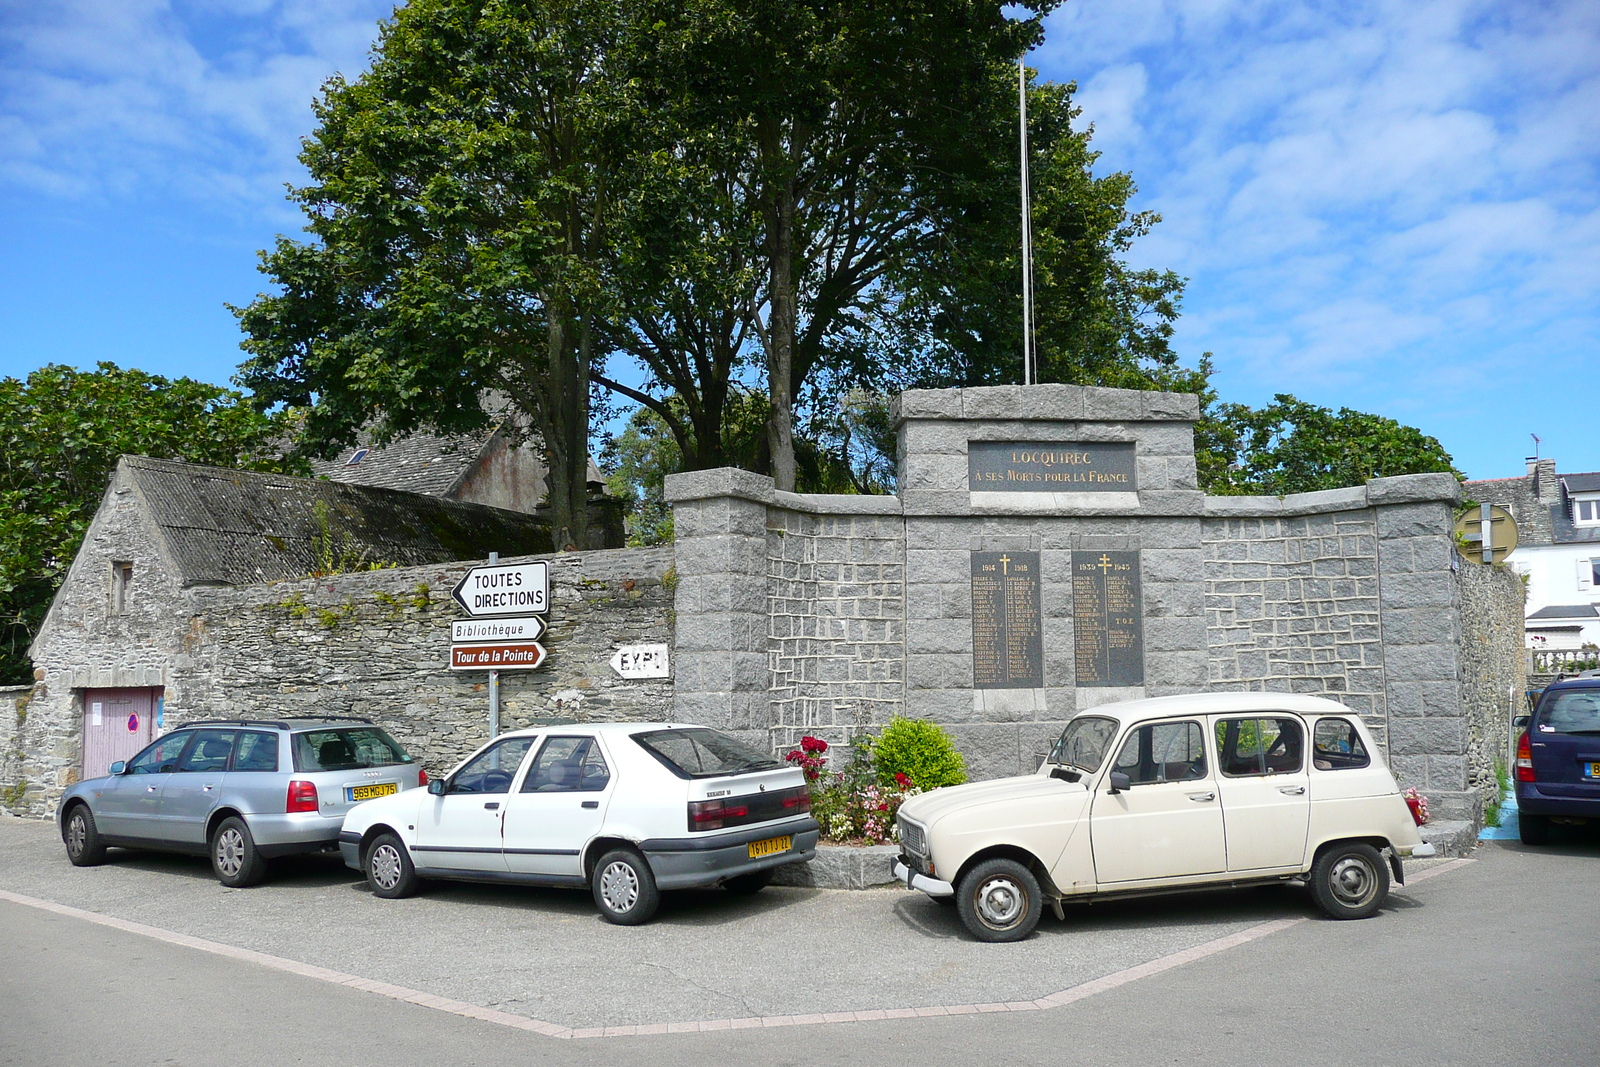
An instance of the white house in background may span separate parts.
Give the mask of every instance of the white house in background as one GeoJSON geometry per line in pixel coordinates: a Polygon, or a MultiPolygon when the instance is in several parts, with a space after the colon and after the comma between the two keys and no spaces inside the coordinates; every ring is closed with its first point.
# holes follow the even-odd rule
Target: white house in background
{"type": "Polygon", "coordinates": [[[1555,650],[1600,647],[1600,472],[1558,475],[1554,459],[1528,459],[1526,475],[1518,478],[1469,481],[1463,485],[1463,498],[1498,505],[1510,512],[1518,528],[1518,546],[1506,562],[1528,579],[1526,638],[1528,648],[1555,650]]]}

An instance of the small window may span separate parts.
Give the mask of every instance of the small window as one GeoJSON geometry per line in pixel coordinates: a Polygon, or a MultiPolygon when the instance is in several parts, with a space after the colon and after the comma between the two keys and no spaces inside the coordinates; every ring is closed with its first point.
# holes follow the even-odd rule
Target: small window
{"type": "Polygon", "coordinates": [[[346,467],[353,467],[359,465],[362,461],[369,453],[371,449],[365,448],[358,448],[346,462],[346,467]]]}
{"type": "Polygon", "coordinates": [[[522,786],[522,792],[603,791],[609,781],[609,769],[593,737],[551,737],[542,747],[522,786]]]}
{"type": "Polygon", "coordinates": [[[1180,781],[1192,781],[1206,777],[1207,771],[1202,728],[1197,722],[1153,723],[1138,728],[1129,734],[1113,766],[1114,770],[1126,773],[1132,785],[1180,781]]]}
{"type": "Polygon", "coordinates": [[[530,737],[507,738],[493,745],[476,756],[450,779],[450,791],[456,793],[508,793],[516,772],[534,739],[530,737]]]}
{"type": "Polygon", "coordinates": [[[226,770],[234,746],[235,730],[201,730],[196,733],[195,743],[190,746],[177,767],[179,772],[220,772],[226,770]]]}
{"type": "Polygon", "coordinates": [[[1216,725],[1219,760],[1224,776],[1239,777],[1299,772],[1303,765],[1303,737],[1299,721],[1287,718],[1220,719],[1216,725]]]}
{"type": "Polygon", "coordinates": [[[1314,746],[1313,763],[1317,770],[1330,770],[1363,768],[1369,766],[1370,759],[1357,729],[1351,721],[1340,718],[1322,718],[1317,721],[1314,730],[1314,746]]]}
{"type": "Polygon", "coordinates": [[[278,768],[279,742],[277,733],[246,731],[240,734],[236,747],[232,770],[251,772],[275,772],[278,768]]]}
{"type": "Polygon", "coordinates": [[[1574,524],[1580,526],[1593,526],[1600,525],[1600,497],[1572,497],[1572,503],[1574,524]]]}
{"type": "Polygon", "coordinates": [[[111,568],[110,613],[119,615],[125,613],[129,605],[129,597],[133,571],[133,563],[126,561],[112,561],[111,568]]]}

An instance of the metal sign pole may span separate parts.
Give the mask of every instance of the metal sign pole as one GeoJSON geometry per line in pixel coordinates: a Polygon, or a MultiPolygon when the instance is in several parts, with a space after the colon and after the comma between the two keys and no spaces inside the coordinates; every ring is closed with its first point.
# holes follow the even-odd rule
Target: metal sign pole
{"type": "MultiPolygon", "coordinates": [[[[500,729],[500,717],[499,670],[490,670],[488,686],[489,696],[489,733],[491,739],[499,735],[500,729]]],[[[499,562],[499,553],[491,550],[488,557],[488,564],[493,565],[499,562]]]]}

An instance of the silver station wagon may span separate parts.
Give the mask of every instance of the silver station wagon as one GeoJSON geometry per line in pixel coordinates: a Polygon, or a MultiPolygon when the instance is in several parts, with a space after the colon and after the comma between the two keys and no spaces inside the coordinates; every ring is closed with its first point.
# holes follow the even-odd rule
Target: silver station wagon
{"type": "Polygon", "coordinates": [[[220,720],[191,723],[162,737],[129,760],[113,762],[108,775],[78,783],[66,791],[57,814],[70,862],[81,867],[104,862],[108,846],[209,855],[217,879],[231,888],[252,885],[264,879],[269,858],[336,849],[344,815],[357,803],[426,785],[426,774],[394,739],[368,720],[335,717],[292,719],[220,720]]]}
{"type": "Polygon", "coordinates": [[[1336,919],[1369,917],[1383,905],[1392,880],[1404,883],[1402,857],[1432,855],[1364,723],[1346,707],[1330,700],[1286,694],[1230,693],[1156,698],[1097,707],[1074,716],[1037,774],[940,789],[905,801],[897,816],[902,853],[894,872],[909,887],[955,903],[964,926],[979,940],[999,942],[1025,938],[1036,926],[1047,901],[1061,918],[1063,902],[1211,887],[1304,881],[1319,907],[1336,919]]]}

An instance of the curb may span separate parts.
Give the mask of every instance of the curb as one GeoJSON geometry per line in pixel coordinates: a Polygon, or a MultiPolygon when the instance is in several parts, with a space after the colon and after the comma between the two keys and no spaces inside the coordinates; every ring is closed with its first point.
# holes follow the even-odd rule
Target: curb
{"type": "Polygon", "coordinates": [[[892,874],[892,864],[901,849],[895,845],[853,846],[818,844],[814,858],[808,862],[790,864],[774,869],[773,885],[829,889],[860,890],[898,884],[892,874]]]}
{"type": "Polygon", "coordinates": [[[1463,820],[1442,820],[1430,822],[1418,828],[1423,840],[1434,845],[1440,857],[1458,857],[1468,855],[1476,845],[1478,838],[1478,829],[1473,823],[1463,820]]]}

